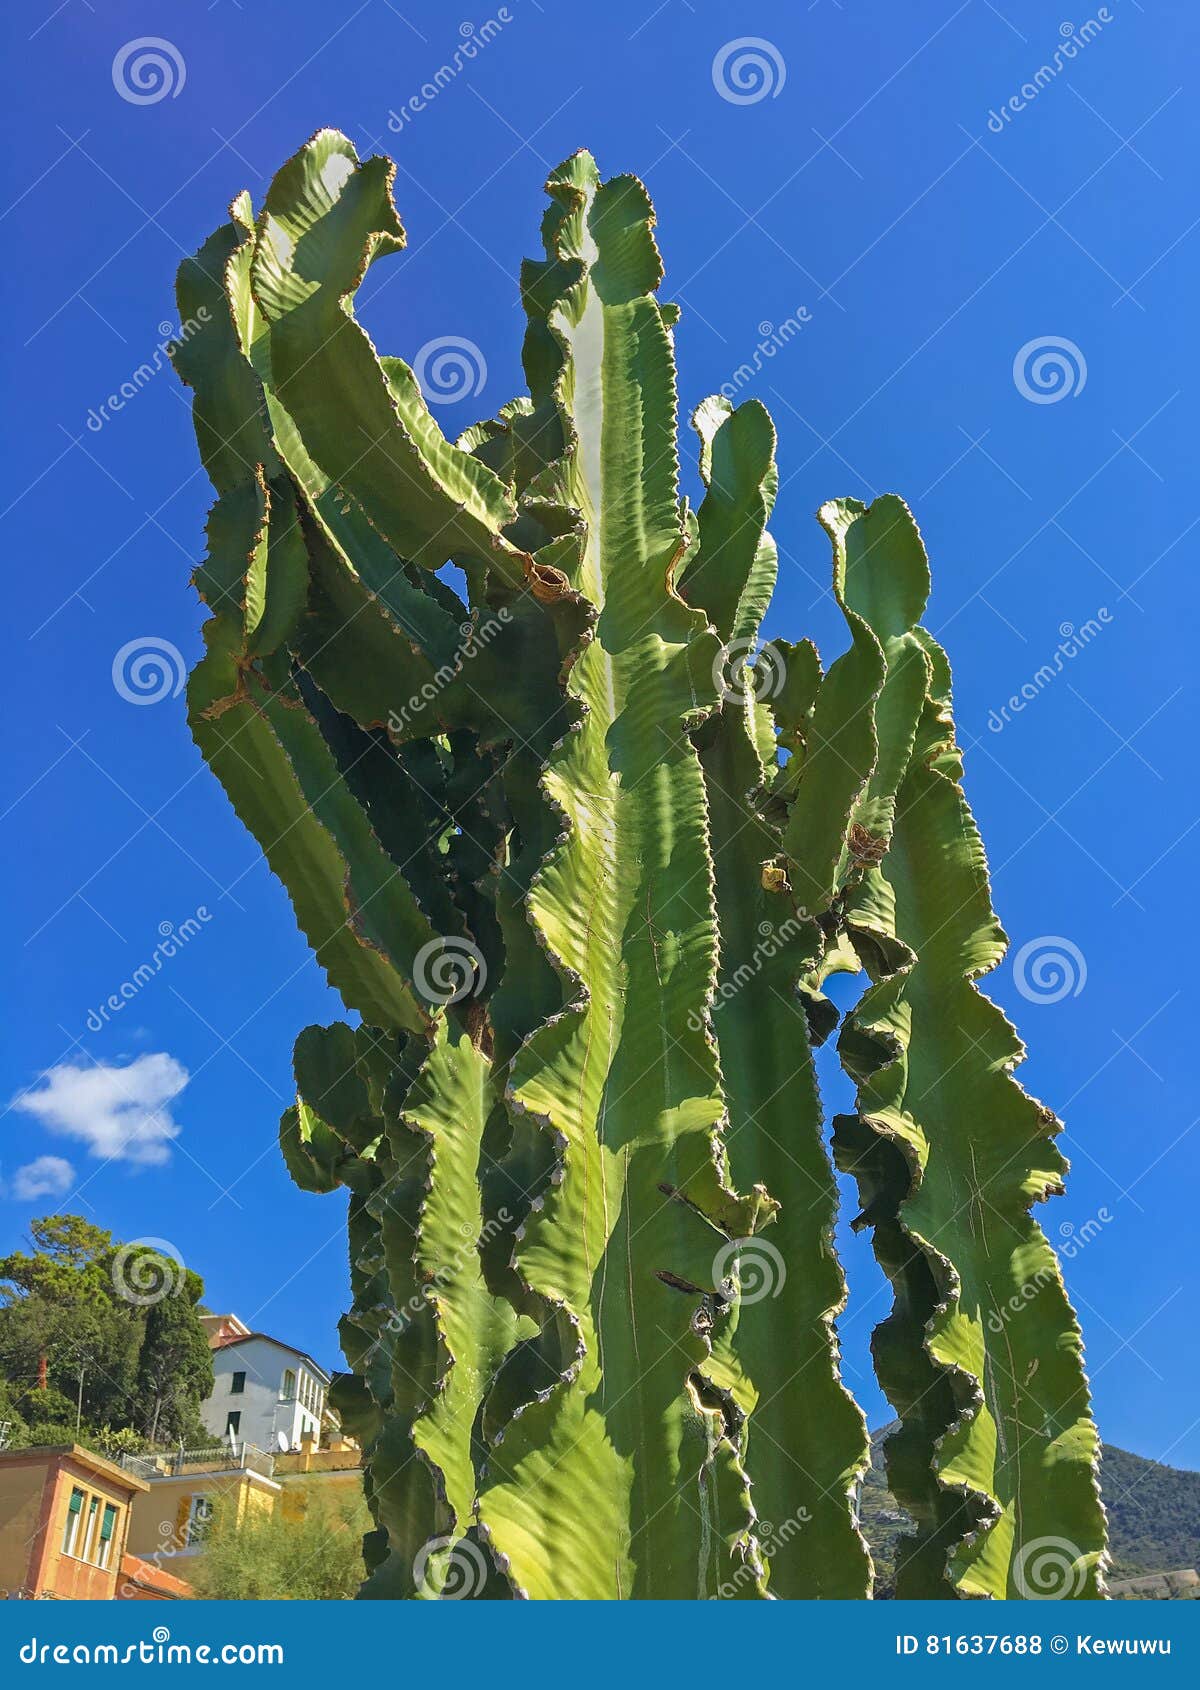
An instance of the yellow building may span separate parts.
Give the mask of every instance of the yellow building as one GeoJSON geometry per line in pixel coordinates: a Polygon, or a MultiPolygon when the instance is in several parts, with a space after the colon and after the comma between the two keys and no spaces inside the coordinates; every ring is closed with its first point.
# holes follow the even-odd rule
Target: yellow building
{"type": "Polygon", "coordinates": [[[149,1494],[148,1482],[80,1446],[70,1445],[0,1451],[0,1590],[10,1597],[113,1600],[117,1595],[121,1564],[126,1552],[132,1505],[149,1494]]]}
{"type": "Polygon", "coordinates": [[[362,1498],[362,1451],[331,1423],[327,1430],[336,1442],[319,1450],[308,1437],[298,1451],[273,1455],[245,1446],[152,1455],[125,1455],[119,1465],[75,1444],[0,1452],[0,1599],[9,1596],[99,1599],[163,1599],[190,1596],[189,1569],[203,1553],[205,1534],[218,1504],[240,1525],[253,1515],[278,1512],[286,1521],[299,1521],[313,1506],[334,1517],[362,1498]]]}
{"type": "Polygon", "coordinates": [[[276,1456],[274,1462],[274,1478],[282,1489],[278,1507],[286,1520],[300,1519],[314,1503],[331,1514],[361,1499],[363,1494],[362,1453],[358,1446],[347,1441],[330,1448],[314,1449],[307,1440],[300,1451],[276,1456]]]}
{"type": "Polygon", "coordinates": [[[287,1521],[299,1520],[315,1505],[335,1516],[362,1496],[361,1449],[346,1441],[335,1448],[315,1449],[309,1439],[300,1451],[273,1455],[244,1446],[236,1451],[231,1448],[124,1458],[142,1485],[133,1507],[128,1551],[152,1567],[190,1581],[198,1558],[203,1557],[206,1531],[218,1505],[240,1525],[254,1514],[278,1513],[287,1521]]]}
{"type": "Polygon", "coordinates": [[[282,1486],[270,1476],[271,1460],[244,1448],[237,1456],[220,1450],[136,1458],[136,1471],[144,1487],[134,1506],[128,1546],[131,1553],[161,1567],[168,1564],[175,1575],[188,1579],[188,1562],[202,1553],[204,1537],[218,1503],[230,1511],[239,1525],[254,1511],[272,1512],[278,1504],[282,1486]]]}

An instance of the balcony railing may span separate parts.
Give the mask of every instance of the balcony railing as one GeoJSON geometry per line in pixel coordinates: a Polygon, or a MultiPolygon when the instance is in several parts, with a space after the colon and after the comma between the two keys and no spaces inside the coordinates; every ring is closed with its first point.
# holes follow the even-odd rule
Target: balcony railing
{"type": "Polygon", "coordinates": [[[119,1462],[124,1469],[145,1480],[161,1477],[177,1477],[185,1473],[251,1471],[270,1478],[274,1470],[274,1456],[246,1442],[236,1446],[225,1444],[204,1449],[184,1449],[148,1454],[123,1454],[119,1462]]]}

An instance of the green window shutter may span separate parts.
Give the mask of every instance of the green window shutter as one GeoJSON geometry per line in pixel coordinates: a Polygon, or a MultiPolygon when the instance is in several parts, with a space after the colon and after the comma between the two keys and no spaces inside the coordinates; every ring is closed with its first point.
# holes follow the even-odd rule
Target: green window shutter
{"type": "Polygon", "coordinates": [[[101,1542],[110,1539],[115,1525],[116,1509],[115,1505],[106,1503],[102,1521],[100,1534],[101,1542]]]}
{"type": "Polygon", "coordinates": [[[82,1507],[84,1493],[77,1489],[72,1491],[69,1506],[69,1513],[74,1514],[79,1513],[82,1507]]]}

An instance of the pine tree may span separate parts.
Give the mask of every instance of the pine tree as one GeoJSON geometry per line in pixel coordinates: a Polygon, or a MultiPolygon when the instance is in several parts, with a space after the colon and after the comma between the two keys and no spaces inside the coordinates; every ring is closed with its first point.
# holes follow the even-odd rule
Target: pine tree
{"type": "Polygon", "coordinates": [[[212,1353],[196,1310],[204,1286],[197,1275],[187,1271],[173,1292],[148,1308],[135,1382],[138,1425],[152,1443],[189,1441],[197,1427],[199,1403],[211,1392],[213,1380],[212,1353]]]}

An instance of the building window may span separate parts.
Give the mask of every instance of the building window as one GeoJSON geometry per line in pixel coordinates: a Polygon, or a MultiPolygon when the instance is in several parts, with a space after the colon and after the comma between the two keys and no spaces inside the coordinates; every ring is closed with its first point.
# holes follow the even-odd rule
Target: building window
{"type": "Polygon", "coordinates": [[[240,1411],[232,1411],[227,1414],[226,1433],[226,1437],[233,1437],[238,1434],[240,1426],[240,1411]]]}
{"type": "Polygon", "coordinates": [[[293,1369],[285,1369],[282,1379],[281,1390],[281,1399],[286,1401],[294,1399],[296,1394],[296,1375],[293,1369]]]}
{"type": "Polygon", "coordinates": [[[84,1490],[74,1486],[70,1495],[67,1518],[64,1529],[62,1549],[65,1554],[74,1555],[79,1537],[82,1511],[85,1498],[84,1490]]]}
{"type": "Polygon", "coordinates": [[[118,1510],[114,1504],[106,1503],[103,1512],[96,1558],[96,1564],[102,1569],[108,1567],[112,1551],[112,1542],[118,1510]]]}
{"type": "Polygon", "coordinates": [[[203,1494],[195,1494],[191,1499],[185,1533],[185,1543],[188,1548],[201,1544],[206,1536],[213,1516],[213,1505],[211,1497],[203,1494]]]}
{"type": "Polygon", "coordinates": [[[93,1494],[89,1500],[86,1519],[86,1523],[82,1545],[79,1552],[81,1560],[90,1561],[93,1557],[93,1548],[100,1507],[99,1498],[93,1494]]]}
{"type": "Polygon", "coordinates": [[[231,1394],[241,1394],[244,1392],[246,1375],[245,1371],[238,1371],[231,1374],[230,1390],[231,1394]]]}

